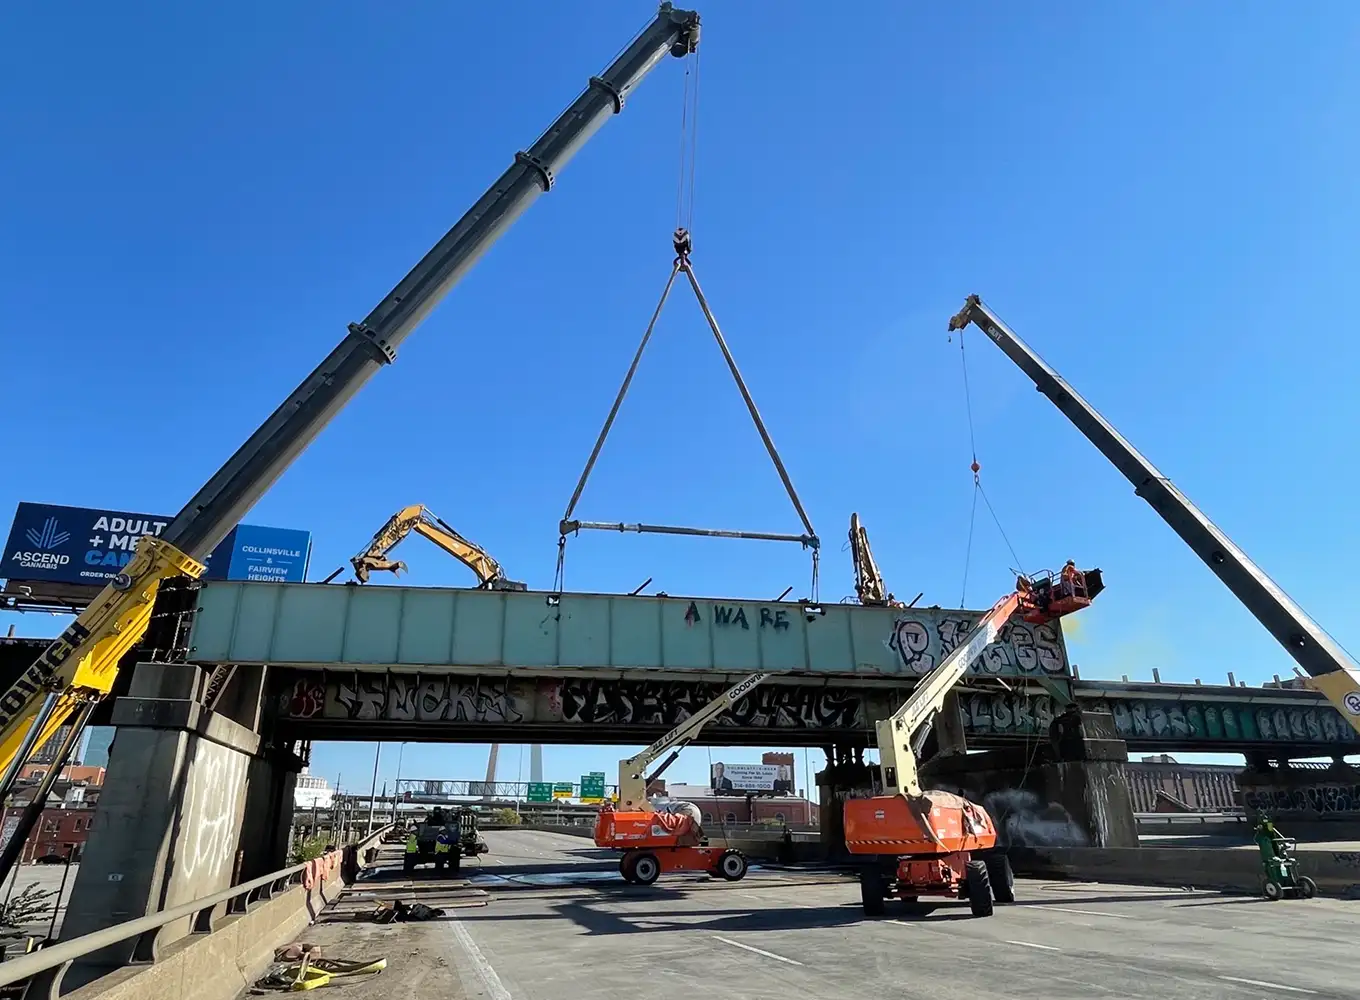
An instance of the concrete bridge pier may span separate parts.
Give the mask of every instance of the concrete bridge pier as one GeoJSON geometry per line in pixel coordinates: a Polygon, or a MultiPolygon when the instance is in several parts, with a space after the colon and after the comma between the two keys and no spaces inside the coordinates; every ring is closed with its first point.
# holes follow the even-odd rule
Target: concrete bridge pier
{"type": "Polygon", "coordinates": [[[845,800],[852,795],[873,795],[878,780],[877,767],[863,763],[863,749],[831,746],[824,748],[828,762],[827,767],[815,774],[818,790],[821,842],[829,860],[843,860],[849,857],[845,847],[843,808],[845,800]]]}
{"type": "MultiPolygon", "coordinates": [[[[296,758],[264,748],[258,734],[265,667],[241,668],[210,683],[210,673],[190,664],[137,663],[128,692],[113,705],[112,722],[117,728],[105,782],[94,816],[89,841],[74,885],[61,936],[63,941],[210,894],[250,876],[283,867],[296,758]]],[[[123,965],[134,958],[135,941],[126,941],[81,960],[68,973],[62,985],[69,990],[123,965]]],[[[161,948],[191,932],[188,918],[163,928],[152,947],[161,948]]]]}
{"type": "Polygon", "coordinates": [[[943,754],[929,761],[923,770],[925,785],[959,792],[989,809],[1003,842],[1011,846],[1050,846],[1137,847],[1137,829],[1124,768],[1128,758],[1126,744],[1118,737],[1113,718],[1107,711],[1077,710],[1074,706],[1054,720],[1046,743],[1037,738],[1026,746],[967,755],[943,754]]]}

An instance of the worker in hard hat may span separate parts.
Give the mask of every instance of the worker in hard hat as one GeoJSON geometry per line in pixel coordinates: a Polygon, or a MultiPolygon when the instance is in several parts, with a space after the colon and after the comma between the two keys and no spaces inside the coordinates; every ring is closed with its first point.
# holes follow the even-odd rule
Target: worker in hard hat
{"type": "Polygon", "coordinates": [[[1069,559],[1061,570],[1061,576],[1062,590],[1065,596],[1073,597],[1078,596],[1078,587],[1084,585],[1080,571],[1076,567],[1074,561],[1069,559]]]}
{"type": "Polygon", "coordinates": [[[404,873],[409,874],[415,870],[418,861],[419,851],[419,841],[416,833],[413,828],[406,839],[403,867],[404,873]]]}
{"type": "Polygon", "coordinates": [[[438,873],[443,871],[446,863],[450,861],[453,848],[453,838],[447,829],[441,829],[436,836],[434,851],[434,861],[435,871],[438,873]]]}

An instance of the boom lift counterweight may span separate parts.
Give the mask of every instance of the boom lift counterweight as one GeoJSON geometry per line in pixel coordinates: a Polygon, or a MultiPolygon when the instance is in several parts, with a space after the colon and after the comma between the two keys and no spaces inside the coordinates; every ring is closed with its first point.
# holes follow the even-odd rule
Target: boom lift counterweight
{"type": "Polygon", "coordinates": [[[624,849],[619,871],[627,881],[650,886],[663,871],[705,871],[735,882],[745,876],[748,862],[740,852],[705,846],[697,809],[688,803],[689,810],[677,812],[658,812],[645,796],[648,783],[665,771],[683,749],[707,725],[770,676],[763,672],[748,676],[633,757],[619,762],[618,810],[608,801],[601,806],[593,835],[598,847],[624,849]],[[650,776],[645,769],[669,750],[667,758],[650,776]]]}
{"type": "Polygon", "coordinates": [[[1004,324],[975,294],[949,322],[949,331],[961,331],[973,323],[996,344],[1079,431],[1124,475],[1142,497],[1287,651],[1308,676],[1305,683],[1323,694],[1355,730],[1360,731],[1360,667],[1324,630],[1053,369],[1004,324]]]}
{"type": "MultiPolygon", "coordinates": [[[[696,50],[699,39],[699,15],[665,2],[651,22],[527,150],[517,153],[511,166],[360,323],[351,324],[344,339],[180,511],[160,537],[144,536],[127,566],[0,699],[0,799],[5,798],[30,751],[50,739],[71,716],[111,691],[121,658],[141,641],[161,582],[174,576],[200,577],[204,558],[379,368],[394,362],[399,345],[527,207],[552,187],[555,175],[611,115],[621,112],[626,97],[667,54],[682,57],[696,50]]],[[[7,874],[29,832],[20,825],[0,856],[0,881],[7,874]]]]}

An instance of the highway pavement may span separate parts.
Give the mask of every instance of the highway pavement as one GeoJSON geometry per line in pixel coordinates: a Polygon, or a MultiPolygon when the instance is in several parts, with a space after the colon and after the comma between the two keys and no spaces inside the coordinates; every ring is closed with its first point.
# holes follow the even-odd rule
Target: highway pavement
{"type": "Polygon", "coordinates": [[[1360,903],[1329,899],[1275,902],[1186,890],[1019,880],[1017,905],[997,907],[993,918],[972,919],[965,904],[946,902],[922,918],[895,913],[891,902],[885,919],[864,920],[854,880],[836,874],[755,868],[738,884],[689,876],[665,876],[653,887],[628,886],[618,877],[615,857],[594,848],[589,840],[531,831],[492,831],[485,836],[493,851],[476,862],[466,862],[459,880],[406,879],[397,867],[382,869],[350,890],[337,909],[304,935],[336,958],[389,957],[388,972],[344,989],[355,1000],[438,997],[496,1000],[656,1000],[708,996],[745,1000],[978,1000],[982,998],[1202,1000],[1269,998],[1352,1000],[1360,995],[1353,943],[1360,903]],[[351,918],[380,898],[446,907],[445,917],[430,922],[380,925],[351,918]]]}

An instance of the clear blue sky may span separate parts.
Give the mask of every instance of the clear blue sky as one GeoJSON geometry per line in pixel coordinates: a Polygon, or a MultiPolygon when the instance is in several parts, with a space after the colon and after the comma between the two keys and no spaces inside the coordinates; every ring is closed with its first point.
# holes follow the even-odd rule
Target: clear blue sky
{"type": "MultiPolygon", "coordinates": [[[[1353,52],[1360,11],[1352,5],[1053,3],[1032,11],[998,3],[826,6],[717,4],[704,15],[694,264],[825,545],[822,599],[851,593],[851,562],[841,543],[850,511],[860,511],[893,590],[950,606],[959,600],[972,479],[959,356],[943,327],[968,293],[979,292],[1342,642],[1360,648],[1354,515],[1357,346],[1342,297],[1357,273],[1360,70],[1353,52]]],[[[215,11],[164,3],[91,6],[76,20],[36,5],[5,12],[0,284],[6,306],[4,516],[21,500],[173,512],[549,122],[655,9],[650,3],[576,5],[569,16],[443,3],[283,5],[248,2],[215,11]]],[[[422,501],[492,551],[516,578],[551,585],[557,521],[670,265],[683,66],[665,62],[596,138],[252,513],[250,522],[311,529],[317,578],[342,563],[396,507],[422,501]]],[[[1084,677],[1267,678],[1291,662],[1119,477],[994,348],[975,336],[969,356],[979,456],[990,495],[1025,565],[1100,564],[1110,589],[1068,635],[1084,677]]],[[[692,301],[675,299],[578,512],[586,517],[793,531],[798,525],[692,301]]],[[[762,596],[806,591],[807,560],[794,546],[592,535],[570,544],[569,587],[628,591],[648,577],[671,594],[762,596]]],[[[1010,558],[996,530],[980,523],[966,600],[984,607],[1010,586],[1010,558]]],[[[477,776],[486,748],[410,747],[406,775],[477,776]]],[[[401,550],[416,585],[467,585],[466,570],[414,539],[401,550]]],[[[366,785],[372,746],[318,746],[315,769],[366,785]]],[[[613,766],[616,749],[547,748],[550,778],[613,766]]],[[[689,750],[673,776],[701,778],[707,753],[689,750]]],[[[54,634],[57,620],[26,616],[20,634],[54,634]]]]}

